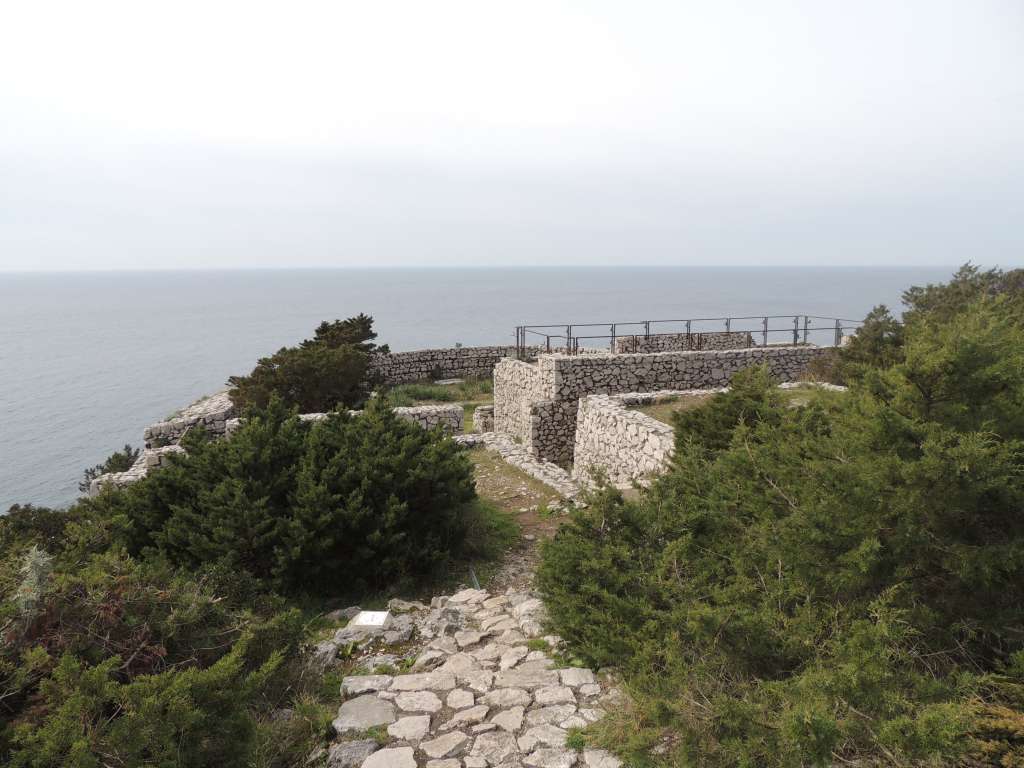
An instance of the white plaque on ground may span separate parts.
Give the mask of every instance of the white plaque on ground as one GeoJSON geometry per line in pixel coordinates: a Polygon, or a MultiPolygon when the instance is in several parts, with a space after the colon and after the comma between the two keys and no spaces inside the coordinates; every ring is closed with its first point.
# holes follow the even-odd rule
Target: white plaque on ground
{"type": "Polygon", "coordinates": [[[371,627],[383,629],[387,628],[391,620],[391,615],[389,611],[361,611],[349,622],[348,627],[371,627]]]}

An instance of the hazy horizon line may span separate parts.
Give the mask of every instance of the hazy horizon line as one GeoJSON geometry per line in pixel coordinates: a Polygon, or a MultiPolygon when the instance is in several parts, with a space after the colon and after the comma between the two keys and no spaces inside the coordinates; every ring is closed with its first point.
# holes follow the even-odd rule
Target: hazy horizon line
{"type": "Polygon", "coordinates": [[[0,275],[114,274],[119,273],[137,274],[178,272],[184,273],[272,272],[293,271],[386,271],[401,270],[418,271],[451,270],[474,271],[595,269],[613,270],[660,269],[811,269],[820,270],[859,269],[888,270],[911,269],[958,269],[968,263],[983,269],[1012,269],[1024,267],[1024,262],[1018,265],[1010,264],[982,264],[972,261],[929,264],[734,264],[541,264],[531,265],[509,264],[473,265],[367,265],[212,267],[95,268],[91,269],[0,269],[0,275]]]}

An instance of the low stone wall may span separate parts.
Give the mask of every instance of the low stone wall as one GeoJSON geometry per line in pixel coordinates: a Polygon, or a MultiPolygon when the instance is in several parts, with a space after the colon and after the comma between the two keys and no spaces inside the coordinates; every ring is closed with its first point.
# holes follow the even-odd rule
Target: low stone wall
{"type": "Polygon", "coordinates": [[[143,450],[136,461],[128,470],[118,473],[108,473],[97,477],[91,481],[88,493],[89,496],[97,496],[106,485],[121,487],[141,479],[147,475],[149,471],[160,468],[166,464],[169,457],[176,454],[185,454],[184,449],[176,444],[163,447],[143,450]]]}
{"type": "Polygon", "coordinates": [[[475,408],[473,416],[473,431],[476,433],[485,433],[493,431],[494,423],[494,405],[483,405],[475,408]]]}
{"type": "Polygon", "coordinates": [[[600,474],[614,486],[629,487],[635,482],[646,486],[651,476],[664,469],[674,450],[674,432],[671,427],[638,411],[627,408],[618,396],[593,395],[580,398],[574,446],[573,480],[589,485],[600,474]]]}
{"type": "Polygon", "coordinates": [[[633,335],[616,337],[612,346],[612,351],[617,354],[630,354],[672,351],[744,349],[754,346],[753,338],[749,332],[699,332],[695,333],[659,334],[649,336],[633,335]]]}
{"type": "MultiPolygon", "coordinates": [[[[496,365],[503,358],[516,356],[515,346],[482,346],[419,350],[371,356],[369,371],[372,376],[379,377],[385,385],[392,385],[417,381],[451,378],[490,378],[496,365]]],[[[541,350],[536,347],[531,347],[526,350],[529,357],[535,357],[541,350]]]]}
{"type": "Polygon", "coordinates": [[[156,448],[178,442],[185,432],[199,424],[208,432],[217,436],[224,435],[227,420],[235,416],[235,410],[226,390],[205,398],[184,409],[172,419],[151,425],[144,430],[144,448],[156,448]]]}

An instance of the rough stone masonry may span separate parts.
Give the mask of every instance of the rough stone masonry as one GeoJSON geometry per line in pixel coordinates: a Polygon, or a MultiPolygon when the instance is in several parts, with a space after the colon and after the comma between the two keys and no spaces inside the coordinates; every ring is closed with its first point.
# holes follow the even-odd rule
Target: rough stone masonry
{"type": "Polygon", "coordinates": [[[561,354],[543,355],[534,363],[509,359],[501,360],[494,369],[494,429],[512,436],[538,458],[557,463],[568,463],[573,459],[579,398],[587,395],[716,388],[727,385],[735,373],[753,365],[766,364],[772,377],[784,382],[793,381],[803,374],[811,360],[828,352],[827,348],[800,345],[759,347],[736,350],[668,352],[644,354],[570,356],[561,354]]]}

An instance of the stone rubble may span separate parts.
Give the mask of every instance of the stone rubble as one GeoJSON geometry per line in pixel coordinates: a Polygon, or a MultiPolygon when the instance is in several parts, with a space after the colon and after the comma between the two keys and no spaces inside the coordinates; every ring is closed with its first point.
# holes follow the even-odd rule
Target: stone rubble
{"type": "MultiPolygon", "coordinates": [[[[621,695],[610,678],[582,668],[558,668],[552,655],[562,641],[554,636],[544,637],[548,650],[529,650],[528,639],[541,637],[546,616],[543,603],[529,590],[510,588],[498,596],[479,589],[464,589],[453,595],[435,598],[429,607],[415,604],[394,619],[409,618],[420,648],[406,652],[404,657],[435,668],[390,675],[367,669],[368,674],[345,676],[341,687],[345,699],[334,722],[336,741],[311,755],[319,760],[326,753],[329,768],[592,768],[622,768],[619,760],[603,749],[574,750],[567,741],[570,728],[582,728],[600,718],[621,695]],[[376,741],[366,739],[367,728],[383,729],[386,734],[376,741]]],[[[385,629],[362,636],[371,648],[383,640],[385,629]]],[[[377,653],[369,661],[394,657],[377,653]]]]}

